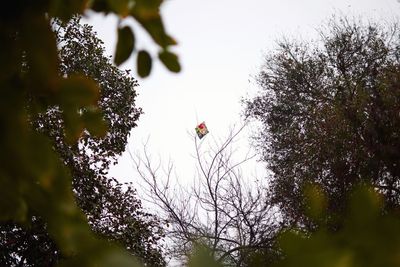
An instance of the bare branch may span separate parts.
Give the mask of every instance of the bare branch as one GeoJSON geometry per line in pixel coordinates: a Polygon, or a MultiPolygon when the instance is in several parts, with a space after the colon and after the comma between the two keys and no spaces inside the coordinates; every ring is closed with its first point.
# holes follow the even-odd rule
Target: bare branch
{"type": "Polygon", "coordinates": [[[278,221],[274,216],[274,210],[268,202],[259,183],[252,183],[244,177],[241,167],[255,157],[249,152],[245,153],[239,161],[234,159],[235,153],[239,151],[234,148],[234,144],[246,125],[242,125],[237,129],[232,128],[225,140],[219,141],[214,140],[213,146],[205,148],[203,141],[198,142],[196,136],[192,136],[194,144],[197,173],[191,187],[187,188],[180,186],[176,187],[171,185],[174,167],[170,161],[165,169],[159,163],[153,164],[147,148],[147,142],[143,147],[142,155],[131,156],[134,167],[146,186],[153,203],[160,209],[160,213],[171,226],[167,230],[167,235],[171,240],[170,252],[176,257],[184,261],[195,244],[201,243],[210,247],[216,259],[227,264],[243,262],[246,260],[245,249],[257,250],[269,247],[272,238],[278,230],[278,221]]]}

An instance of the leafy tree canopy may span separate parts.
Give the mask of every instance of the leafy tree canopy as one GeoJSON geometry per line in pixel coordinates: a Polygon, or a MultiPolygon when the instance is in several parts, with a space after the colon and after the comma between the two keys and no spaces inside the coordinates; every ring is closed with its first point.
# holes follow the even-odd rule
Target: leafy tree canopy
{"type": "MultiPolygon", "coordinates": [[[[60,75],[67,77],[83,75],[96,81],[99,86],[100,92],[98,104],[104,115],[103,120],[108,127],[105,136],[98,138],[85,131],[80,135],[78,143],[71,143],[65,132],[65,119],[58,106],[53,106],[38,115],[32,122],[35,129],[49,137],[53,146],[73,176],[73,189],[79,205],[89,220],[92,230],[104,237],[118,242],[147,264],[154,266],[161,266],[165,264],[157,243],[163,234],[157,220],[152,216],[142,211],[141,203],[137,198],[131,185],[124,186],[115,180],[110,180],[105,176],[109,167],[124,150],[130,130],[135,126],[141,110],[135,107],[135,102],[137,82],[126,73],[114,66],[104,54],[102,43],[94,34],[90,26],[79,24],[79,18],[75,17],[67,23],[62,23],[58,20],[53,21],[53,29],[57,34],[60,63],[60,75]]],[[[65,257],[58,249],[47,233],[46,225],[34,215],[30,220],[31,226],[23,227],[9,222],[2,225],[1,229],[4,233],[2,250],[5,254],[1,265],[16,266],[21,263],[27,266],[52,266],[61,258],[65,257]],[[44,255],[38,254],[36,243],[40,240],[44,245],[38,250],[44,255]],[[15,246],[9,246],[10,239],[15,246]]],[[[88,112],[82,108],[81,113],[88,112]]]]}
{"type": "Polygon", "coordinates": [[[328,196],[326,205],[328,218],[334,224],[344,211],[348,193],[359,183],[371,184],[384,195],[387,208],[398,208],[400,203],[400,122],[399,111],[400,93],[399,89],[400,75],[400,33],[397,23],[386,28],[374,23],[364,24],[343,19],[332,20],[327,27],[328,31],[322,31],[320,40],[312,44],[305,44],[287,41],[280,42],[278,50],[267,56],[263,67],[257,78],[261,90],[256,97],[245,102],[247,115],[261,122],[261,128],[256,138],[259,149],[274,174],[271,187],[274,202],[279,204],[289,224],[295,224],[313,228],[313,224],[307,222],[305,212],[308,208],[303,194],[305,185],[316,184],[322,188],[322,192],[328,196]]]}
{"type": "MultiPolygon", "coordinates": [[[[150,35],[160,50],[160,54],[168,54],[167,60],[161,61],[174,71],[179,71],[177,59],[168,49],[176,42],[165,32],[159,10],[163,1],[86,1],[82,0],[66,1],[38,1],[33,2],[17,0],[9,3],[0,12],[0,59],[0,88],[2,95],[0,102],[0,163],[0,220],[17,222],[24,224],[31,222],[34,215],[39,216],[47,228],[48,233],[65,258],[61,264],[65,266],[135,266],[136,262],[130,255],[108,242],[96,238],[86,222],[86,216],[81,212],[76,203],[71,185],[73,176],[73,184],[82,210],[90,210],[90,203],[99,202],[99,194],[87,203],[81,199],[85,188],[76,185],[84,182],[80,170],[87,170],[94,176],[100,176],[103,167],[93,168],[94,161],[106,167],[121,150],[124,133],[119,133],[133,125],[123,124],[135,122],[134,117],[127,121],[112,118],[112,112],[102,111],[108,99],[99,100],[106,90],[101,91],[95,79],[88,79],[84,73],[77,74],[72,68],[70,74],[64,67],[73,68],[70,62],[61,63],[57,47],[57,41],[50,22],[52,18],[58,18],[65,23],[75,14],[81,14],[90,9],[97,12],[113,13],[121,17],[121,23],[124,18],[133,17],[150,35]],[[107,135],[107,122],[123,122],[107,135]],[[60,133],[60,127],[65,132],[62,140],[60,133]],[[47,120],[53,120],[54,124],[45,124],[47,120]]],[[[132,41],[133,32],[129,27],[130,34],[120,34],[115,59],[120,63],[127,59],[132,52],[136,51],[132,41]]],[[[138,60],[137,71],[145,76],[150,73],[152,57],[147,51],[141,49],[140,53],[146,55],[146,61],[138,60]]],[[[122,97],[127,95],[123,90],[120,95],[116,94],[112,97],[122,97]]],[[[133,114],[130,106],[128,113],[134,116],[138,115],[137,110],[133,114]]],[[[94,210],[92,215],[88,215],[95,217],[98,210],[94,210]]],[[[77,70],[80,63],[75,61],[77,70]]],[[[115,114],[123,114],[123,110],[115,114]]]]}

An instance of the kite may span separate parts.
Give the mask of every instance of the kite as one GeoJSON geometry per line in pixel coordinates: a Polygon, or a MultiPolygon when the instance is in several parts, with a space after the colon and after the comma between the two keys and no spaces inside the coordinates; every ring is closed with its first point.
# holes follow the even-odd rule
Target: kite
{"type": "Polygon", "coordinates": [[[203,122],[199,124],[195,129],[197,134],[199,138],[200,139],[201,139],[209,132],[205,124],[205,122],[203,122]]]}

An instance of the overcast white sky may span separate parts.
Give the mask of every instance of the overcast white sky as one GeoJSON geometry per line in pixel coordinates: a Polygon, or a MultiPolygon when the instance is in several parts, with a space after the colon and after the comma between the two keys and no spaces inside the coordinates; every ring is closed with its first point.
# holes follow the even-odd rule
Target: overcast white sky
{"type": "MultiPolygon", "coordinates": [[[[188,136],[188,131],[194,131],[197,122],[205,121],[211,133],[205,139],[219,138],[227,134],[230,125],[240,122],[240,114],[242,110],[240,99],[248,94],[253,94],[258,89],[250,77],[255,75],[262,63],[263,55],[274,48],[276,40],[283,36],[306,40],[316,36],[316,29],[334,14],[341,14],[379,20],[391,20],[399,14],[400,4],[395,0],[251,0],[244,1],[231,0],[167,0],[162,7],[162,12],[168,32],[180,43],[174,50],[178,53],[183,69],[179,74],[169,73],[158,61],[153,66],[153,70],[149,78],[139,81],[137,105],[143,108],[145,114],[140,118],[137,128],[133,130],[128,145],[131,151],[139,148],[149,135],[152,154],[159,154],[165,158],[171,157],[176,163],[177,170],[181,177],[191,178],[192,163],[190,155],[193,151],[192,139],[188,136]]],[[[88,22],[93,25],[99,36],[105,43],[107,53],[113,55],[116,37],[116,18],[111,16],[91,15],[88,22]]],[[[128,158],[125,153],[118,165],[111,170],[111,175],[124,180],[136,181],[128,158]]],[[[148,37],[134,22],[127,21],[132,24],[137,34],[137,47],[150,49],[154,54],[158,53],[150,44],[148,37]]],[[[123,68],[132,69],[135,76],[135,58],[130,58],[123,68]]],[[[246,139],[242,145],[247,146],[246,139]]]]}

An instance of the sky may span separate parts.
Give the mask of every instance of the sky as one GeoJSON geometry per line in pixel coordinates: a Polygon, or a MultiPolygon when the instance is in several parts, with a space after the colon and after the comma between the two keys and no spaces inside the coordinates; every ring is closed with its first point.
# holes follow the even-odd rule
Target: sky
{"type": "MultiPolygon", "coordinates": [[[[309,40],[317,37],[317,29],[335,14],[359,17],[376,21],[392,21],[400,12],[400,3],[395,0],[251,0],[245,1],[231,0],[165,0],[161,10],[167,31],[178,41],[178,45],[173,49],[179,56],[183,70],[178,74],[170,73],[158,62],[154,63],[150,78],[139,79],[138,96],[136,104],[143,109],[144,113],[138,122],[138,127],[132,130],[128,145],[129,150],[134,152],[141,149],[148,138],[149,152],[166,162],[170,159],[175,162],[176,171],[181,180],[188,182],[193,178],[192,172],[194,164],[191,156],[195,150],[191,136],[197,123],[205,121],[211,133],[204,138],[205,145],[215,139],[224,138],[233,124],[241,124],[243,107],[240,103],[241,99],[254,95],[259,90],[253,78],[262,66],[264,56],[276,47],[276,41],[285,36],[294,39],[309,40]]],[[[85,22],[91,24],[105,44],[107,54],[113,55],[116,39],[117,18],[111,15],[106,16],[91,13],[85,22]]],[[[137,178],[134,173],[129,155],[124,153],[116,166],[110,170],[110,175],[122,180],[135,182],[137,178]]],[[[157,51],[147,35],[132,19],[126,22],[136,30],[137,48],[147,48],[156,56],[157,51]]],[[[249,133],[255,129],[248,129],[238,144],[241,149],[247,149],[249,145],[249,133]]],[[[135,77],[135,58],[131,57],[121,68],[130,69],[135,77]]],[[[264,168],[255,161],[251,168],[264,168]]]]}

